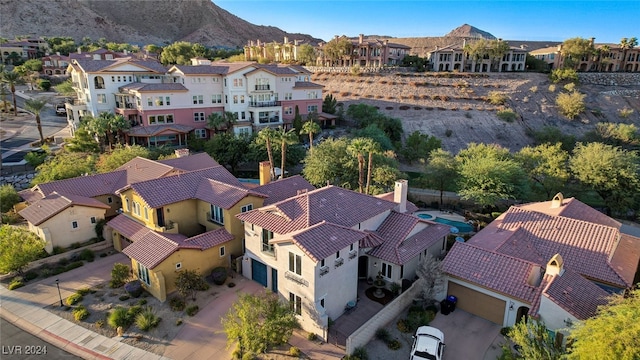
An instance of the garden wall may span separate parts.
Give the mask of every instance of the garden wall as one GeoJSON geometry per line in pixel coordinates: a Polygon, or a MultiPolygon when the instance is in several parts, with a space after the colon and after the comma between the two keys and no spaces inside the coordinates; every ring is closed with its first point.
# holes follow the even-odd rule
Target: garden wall
{"type": "Polygon", "coordinates": [[[40,259],[30,263],[24,270],[25,272],[31,269],[36,268],[42,265],[47,264],[57,263],[60,259],[64,258],[68,258],[75,254],[78,254],[85,249],[91,250],[94,252],[98,252],[104,250],[113,248],[113,243],[109,241],[105,240],[100,242],[88,245],[59,254],[46,257],[47,258],[40,259]]]}
{"type": "Polygon", "coordinates": [[[629,85],[640,85],[640,73],[578,73],[579,82],[585,84],[604,85],[610,86],[629,85]]]}

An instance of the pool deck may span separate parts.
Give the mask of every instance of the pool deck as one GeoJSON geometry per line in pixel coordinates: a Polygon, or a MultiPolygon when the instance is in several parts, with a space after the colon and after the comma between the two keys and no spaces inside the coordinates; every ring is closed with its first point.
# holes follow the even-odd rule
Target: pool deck
{"type": "MultiPolygon", "coordinates": [[[[438,217],[444,219],[466,223],[464,216],[458,215],[458,214],[445,211],[433,210],[423,210],[419,211],[415,211],[414,215],[425,214],[431,215],[433,218],[438,217]]],[[[425,219],[428,220],[432,220],[430,219],[425,219]]]]}

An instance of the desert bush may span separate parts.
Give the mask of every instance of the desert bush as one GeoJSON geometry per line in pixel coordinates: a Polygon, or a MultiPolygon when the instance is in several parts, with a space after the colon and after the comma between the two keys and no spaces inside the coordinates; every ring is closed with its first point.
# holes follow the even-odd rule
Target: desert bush
{"type": "Polygon", "coordinates": [[[88,288],[87,286],[76,291],[76,293],[82,296],[85,296],[93,292],[92,291],[90,288],[88,288]]]}
{"type": "Polygon", "coordinates": [[[89,312],[84,306],[80,305],[72,310],[72,313],[76,321],[81,321],[87,318],[90,314],[89,312]]]}
{"type": "Polygon", "coordinates": [[[182,319],[178,318],[177,320],[176,318],[176,322],[175,324],[176,326],[180,326],[183,322],[182,319]]]}
{"type": "Polygon", "coordinates": [[[449,129],[446,129],[445,134],[446,137],[450,137],[453,133],[453,130],[449,129]]]}
{"type": "Polygon", "coordinates": [[[102,328],[104,325],[105,321],[102,319],[100,319],[96,321],[94,325],[98,328],[102,328]]]}
{"type": "Polygon", "coordinates": [[[38,273],[34,271],[29,271],[24,274],[24,280],[27,281],[27,282],[37,278],[38,277],[38,273]]]}
{"type": "Polygon", "coordinates": [[[532,86],[529,90],[533,93],[537,93],[538,89],[538,87],[536,86],[532,86]]]}
{"type": "Polygon", "coordinates": [[[78,293],[75,293],[66,298],[65,303],[70,306],[72,306],[83,300],[83,295],[82,295],[78,293]]]}
{"type": "Polygon", "coordinates": [[[307,335],[307,339],[310,341],[315,341],[317,339],[317,335],[314,333],[310,333],[307,335]]]}
{"type": "Polygon", "coordinates": [[[192,305],[188,307],[187,307],[185,311],[187,315],[192,316],[193,316],[197,314],[199,310],[199,306],[197,305],[192,305]]]}
{"type": "Polygon", "coordinates": [[[406,320],[405,319],[401,319],[397,321],[397,326],[398,330],[404,333],[409,333],[411,330],[407,324],[406,320]]]}
{"type": "Polygon", "coordinates": [[[392,350],[396,350],[400,348],[401,347],[401,343],[396,339],[394,339],[387,342],[387,344],[388,348],[392,350]]]}
{"type": "Polygon", "coordinates": [[[64,267],[64,272],[69,271],[73,269],[78,268],[84,265],[83,261],[79,260],[80,261],[75,261],[68,264],[64,267]]]}
{"type": "Polygon", "coordinates": [[[128,266],[120,263],[116,263],[113,268],[111,272],[111,278],[109,286],[112,288],[118,288],[124,285],[127,280],[130,276],[130,270],[128,266]]]}
{"type": "Polygon", "coordinates": [[[576,91],[570,93],[559,93],[556,99],[556,104],[561,114],[569,119],[573,119],[585,110],[585,105],[584,101],[585,95],[576,91]]]}
{"type": "Polygon", "coordinates": [[[186,305],[185,302],[182,298],[178,297],[173,297],[169,299],[169,304],[172,311],[180,311],[184,310],[186,305]]]}
{"type": "Polygon", "coordinates": [[[368,354],[365,348],[363,347],[356,347],[358,348],[354,349],[353,353],[351,356],[355,357],[360,360],[368,360],[368,354]]]}
{"type": "Polygon", "coordinates": [[[118,306],[108,315],[107,322],[112,328],[116,329],[119,327],[127,328],[131,323],[131,319],[126,308],[118,306]]]}
{"type": "Polygon", "coordinates": [[[302,354],[301,353],[300,349],[294,346],[291,346],[288,351],[289,355],[297,358],[298,357],[302,354]]]}
{"type": "Polygon", "coordinates": [[[625,108],[619,110],[618,113],[619,116],[626,119],[627,118],[633,114],[634,110],[629,108],[625,108]]]}
{"type": "Polygon", "coordinates": [[[121,295],[119,298],[120,301],[125,301],[130,299],[130,296],[128,295],[121,295]]]}
{"type": "Polygon", "coordinates": [[[501,327],[500,334],[504,336],[508,336],[508,335],[512,328],[510,327],[503,327],[502,329],[501,327]]]}
{"type": "Polygon", "coordinates": [[[550,73],[550,79],[553,83],[557,83],[562,81],[577,82],[578,80],[578,76],[576,70],[568,68],[561,68],[555,69],[550,73]]]}
{"type": "Polygon", "coordinates": [[[9,284],[8,287],[9,290],[13,290],[21,287],[24,286],[24,279],[21,277],[14,277],[9,284]]]}
{"type": "Polygon", "coordinates": [[[89,249],[84,249],[80,252],[79,257],[80,259],[86,261],[90,262],[94,261],[95,257],[95,255],[93,251],[89,249]]]}
{"type": "Polygon", "coordinates": [[[132,297],[137,298],[142,294],[143,290],[141,283],[139,280],[132,280],[134,281],[127,282],[124,286],[125,291],[132,297]]]}
{"type": "Polygon", "coordinates": [[[511,109],[506,109],[497,112],[497,116],[502,120],[508,122],[512,122],[516,120],[517,118],[517,114],[511,109]]]}
{"type": "Polygon", "coordinates": [[[490,91],[488,95],[488,102],[493,105],[503,105],[507,101],[508,97],[507,95],[501,92],[495,91],[490,91]]]}
{"type": "Polygon", "coordinates": [[[142,305],[146,305],[147,304],[147,300],[146,299],[142,299],[140,300],[135,304],[142,306],[142,305]]]}
{"type": "Polygon", "coordinates": [[[576,84],[574,83],[567,83],[569,84],[565,84],[563,87],[566,91],[571,92],[576,91],[576,84]]]}
{"type": "Polygon", "coordinates": [[[160,320],[153,311],[151,307],[147,307],[135,317],[135,323],[138,328],[143,331],[147,331],[155,327],[159,324],[160,320]]]}
{"type": "Polygon", "coordinates": [[[556,91],[556,85],[552,84],[550,86],[549,84],[548,91],[553,93],[554,92],[556,91]]]}
{"type": "Polygon", "coordinates": [[[379,328],[376,332],[375,334],[376,338],[386,343],[387,342],[389,341],[391,336],[389,332],[389,331],[384,328],[379,328]]]}

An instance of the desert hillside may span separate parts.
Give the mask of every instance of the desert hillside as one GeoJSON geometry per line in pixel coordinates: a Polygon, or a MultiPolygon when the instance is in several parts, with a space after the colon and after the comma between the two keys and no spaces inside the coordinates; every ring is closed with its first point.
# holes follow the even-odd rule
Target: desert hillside
{"type": "Polygon", "coordinates": [[[598,121],[633,123],[640,128],[640,85],[626,86],[581,85],[577,88],[588,96],[584,99],[588,110],[573,121],[560,116],[555,105],[555,98],[562,88],[559,84],[552,93],[549,88],[551,84],[546,75],[531,73],[490,74],[476,77],[471,74],[460,74],[461,77],[444,77],[435,73],[399,75],[370,75],[354,76],[347,74],[318,73],[313,76],[315,82],[325,85],[325,94],[331,94],[346,107],[351,104],[365,103],[378,107],[381,112],[402,120],[406,135],[417,130],[442,139],[444,148],[455,153],[471,142],[496,143],[515,151],[533,143],[533,139],[528,135],[529,130],[538,130],[546,126],[557,127],[567,134],[572,134],[578,137],[593,129],[598,121]],[[505,93],[509,98],[504,107],[513,109],[518,115],[518,119],[511,123],[498,118],[496,114],[502,107],[489,104],[485,99],[492,90],[505,93]],[[634,109],[633,114],[625,119],[617,114],[623,108],[634,109]]]}

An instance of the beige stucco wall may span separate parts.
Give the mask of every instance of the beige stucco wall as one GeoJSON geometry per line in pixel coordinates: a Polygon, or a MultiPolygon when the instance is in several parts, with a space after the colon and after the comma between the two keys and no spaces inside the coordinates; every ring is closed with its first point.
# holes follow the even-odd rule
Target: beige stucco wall
{"type": "Polygon", "coordinates": [[[96,237],[95,228],[95,224],[91,224],[91,217],[98,219],[104,218],[106,209],[82,206],[70,206],[53,217],[36,226],[29,222],[29,229],[36,234],[46,242],[45,249],[48,253],[52,253],[55,246],[68,247],[72,244],[84,242],[96,237]],[[77,221],[78,225],[77,229],[72,228],[72,221],[77,221]]]}

